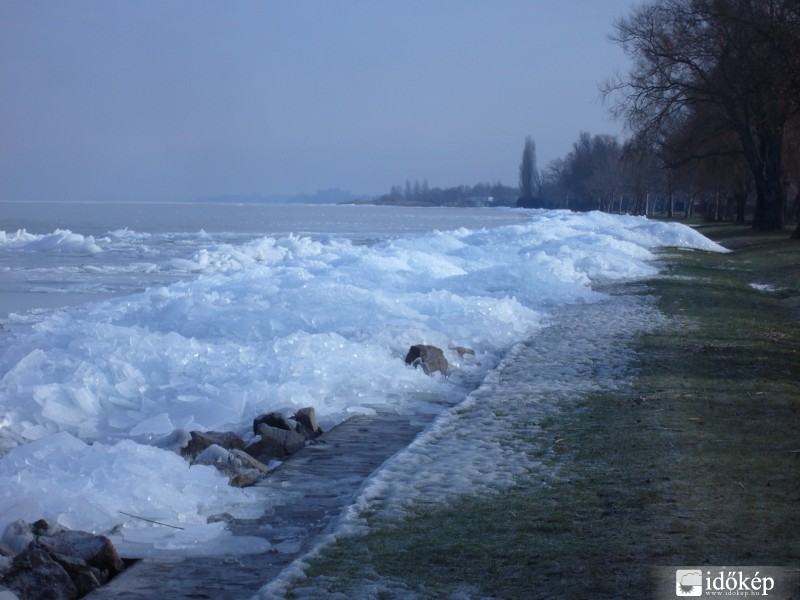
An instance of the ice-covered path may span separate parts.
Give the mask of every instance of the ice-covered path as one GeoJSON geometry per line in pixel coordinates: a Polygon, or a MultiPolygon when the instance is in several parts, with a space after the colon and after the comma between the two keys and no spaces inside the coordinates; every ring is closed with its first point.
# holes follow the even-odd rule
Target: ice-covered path
{"type": "Polygon", "coordinates": [[[508,489],[520,473],[541,472],[543,476],[557,476],[534,458],[548,453],[557,440],[550,439],[540,426],[542,419],[559,411],[568,410],[584,395],[592,392],[618,390],[621,394],[634,378],[632,341],[636,335],[664,324],[664,318],[654,305],[653,298],[639,293],[634,284],[627,284],[598,302],[564,306],[555,312],[550,324],[528,341],[518,344],[501,363],[466,400],[438,418],[407,447],[387,461],[363,487],[357,499],[342,515],[333,534],[322,539],[309,555],[298,560],[262,589],[256,600],[279,600],[290,588],[294,597],[309,599],[369,599],[385,592],[390,597],[416,598],[415,592],[387,581],[353,582],[348,594],[331,596],[325,580],[307,580],[304,574],[306,560],[339,535],[347,535],[366,526],[362,516],[367,510],[376,517],[400,518],[405,504],[440,502],[450,495],[491,493],[508,489]]]}
{"type": "Polygon", "coordinates": [[[381,414],[373,416],[356,416],[321,436],[316,445],[308,446],[272,473],[264,484],[281,490],[282,502],[258,520],[237,520],[228,525],[235,535],[266,537],[272,547],[268,553],[231,557],[188,558],[183,560],[146,559],[137,563],[106,586],[87,596],[89,600],[114,599],[119,598],[149,600],[156,598],[174,600],[207,598],[217,600],[249,598],[299,556],[313,547],[318,536],[338,518],[342,510],[353,503],[363,483],[388,458],[409,444],[426,424],[421,418],[394,414],[381,414]]]}
{"type": "MultiPolygon", "coordinates": [[[[662,319],[645,296],[610,295],[600,302],[567,306],[557,311],[551,322],[532,339],[517,346],[464,402],[427,424],[423,418],[386,414],[354,417],[325,435],[321,444],[308,447],[274,473],[286,498],[273,512],[257,521],[241,521],[231,526],[235,534],[264,536],[274,545],[270,553],[231,558],[193,558],[178,562],[142,561],[104,588],[87,597],[91,600],[118,598],[199,598],[232,599],[281,597],[287,588],[297,584],[297,576],[302,573],[303,558],[343,534],[362,528],[361,511],[367,508],[390,516],[400,514],[406,501],[438,501],[451,494],[474,493],[510,486],[517,473],[542,467],[531,462],[530,444],[548,445],[553,441],[536,435],[539,419],[570,404],[575,398],[590,391],[620,388],[633,376],[630,366],[632,336],[659,323],[662,319]]],[[[296,591],[303,597],[325,597],[321,587],[315,590],[315,581],[305,581],[296,591]]]]}

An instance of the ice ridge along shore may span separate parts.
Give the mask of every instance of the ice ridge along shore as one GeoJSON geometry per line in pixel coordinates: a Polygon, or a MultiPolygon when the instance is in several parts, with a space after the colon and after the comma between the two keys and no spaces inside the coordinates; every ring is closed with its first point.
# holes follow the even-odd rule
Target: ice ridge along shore
{"type": "MultiPolygon", "coordinates": [[[[185,249],[187,254],[152,263],[156,276],[178,269],[186,280],[68,309],[11,315],[0,335],[0,445],[6,453],[0,460],[0,528],[17,519],[52,519],[71,529],[113,533],[122,556],[230,554],[230,530],[213,516],[226,513],[240,519],[255,518],[281,500],[277,489],[231,489],[212,467],[190,466],[161,442],[177,429],[234,430],[246,436],[253,418],[264,411],[290,412],[309,405],[315,408],[325,431],[352,416],[389,412],[406,415],[436,415],[457,403],[491,372],[514,345],[535,335],[561,306],[600,303],[606,296],[591,288],[596,283],[654,275],[653,250],[665,246],[719,250],[717,246],[686,226],[634,217],[544,211],[531,213],[529,222],[484,230],[460,230],[399,237],[365,245],[338,238],[259,237],[237,244],[217,242],[211,235],[179,236],[122,232],[92,239],[101,251],[81,257],[82,262],[119,253],[121,263],[135,252],[139,258],[185,249]],[[451,378],[428,376],[403,364],[409,346],[421,343],[474,348],[474,359],[447,356],[454,368],[451,378]],[[123,516],[125,512],[183,528],[160,528],[123,516]]],[[[49,253],[53,249],[25,236],[24,248],[10,243],[5,253],[49,253]]],[[[242,553],[263,551],[263,539],[235,545],[242,553]]],[[[61,238],[80,249],[82,240],[64,234],[61,238]]]]}

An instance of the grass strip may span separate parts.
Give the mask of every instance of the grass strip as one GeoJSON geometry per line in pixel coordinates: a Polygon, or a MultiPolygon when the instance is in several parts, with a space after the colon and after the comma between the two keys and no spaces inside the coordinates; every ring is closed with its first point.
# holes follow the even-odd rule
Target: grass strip
{"type": "Polygon", "coordinates": [[[400,598],[407,591],[424,598],[444,598],[456,593],[477,598],[601,598],[650,597],[652,566],[711,565],[800,565],[800,326],[800,244],[738,227],[719,227],[705,232],[733,250],[728,255],[670,250],[661,257],[665,276],[627,287],[622,293],[653,293],[670,324],[637,339],[636,383],[619,393],[592,394],[542,424],[547,450],[531,458],[558,467],[558,476],[544,480],[537,471],[520,478],[512,489],[490,496],[467,496],[443,505],[414,507],[401,522],[382,522],[372,517],[368,535],[338,540],[313,561],[306,573],[317,588],[350,597],[371,588],[370,597],[400,598]]]}

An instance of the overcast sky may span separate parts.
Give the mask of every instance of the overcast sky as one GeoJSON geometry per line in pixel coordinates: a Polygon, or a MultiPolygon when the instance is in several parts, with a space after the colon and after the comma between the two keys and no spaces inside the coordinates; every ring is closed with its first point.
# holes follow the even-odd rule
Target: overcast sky
{"type": "Polygon", "coordinates": [[[501,181],[515,187],[525,135],[534,136],[540,167],[567,153],[580,132],[621,134],[621,125],[611,120],[599,99],[598,84],[628,66],[622,51],[607,40],[613,19],[627,14],[633,0],[296,0],[219,1],[181,0],[0,0],[0,200],[166,200],[232,194],[293,194],[337,187],[361,194],[379,194],[408,179],[428,180],[431,187],[501,181]]]}

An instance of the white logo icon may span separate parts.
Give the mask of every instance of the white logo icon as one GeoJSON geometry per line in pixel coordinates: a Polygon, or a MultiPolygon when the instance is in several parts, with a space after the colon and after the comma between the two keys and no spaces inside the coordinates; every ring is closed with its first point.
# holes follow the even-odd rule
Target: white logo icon
{"type": "Polygon", "coordinates": [[[703,595],[702,574],[702,570],[676,570],[676,595],[680,597],[698,597],[703,595]]]}

